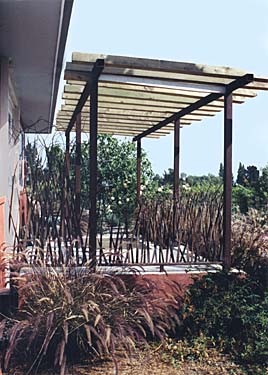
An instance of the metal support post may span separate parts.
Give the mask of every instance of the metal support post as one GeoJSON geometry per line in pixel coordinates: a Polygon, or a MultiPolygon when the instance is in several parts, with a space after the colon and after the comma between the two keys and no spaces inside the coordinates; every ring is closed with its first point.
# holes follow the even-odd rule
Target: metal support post
{"type": "Polygon", "coordinates": [[[140,201],[141,189],[141,141],[139,138],[137,141],[137,203],[141,202],[140,201]]]}
{"type": "Polygon", "coordinates": [[[228,269],[231,265],[231,226],[232,204],[232,94],[231,94],[224,97],[224,195],[223,218],[223,239],[224,261],[224,266],[228,269]]]}
{"type": "Polygon", "coordinates": [[[179,198],[180,189],[179,184],[180,164],[180,120],[176,120],[174,124],[174,172],[173,191],[173,198],[176,202],[179,198]]]}
{"type": "Polygon", "coordinates": [[[80,216],[81,186],[81,114],[80,112],[77,116],[76,123],[76,153],[75,180],[75,208],[77,225],[79,225],[80,220],[80,216]]]}
{"type": "Polygon", "coordinates": [[[66,173],[67,177],[69,176],[70,166],[70,133],[68,133],[70,132],[66,133],[65,138],[66,136],[66,146],[65,153],[66,169],[66,173]]]}
{"type": "Polygon", "coordinates": [[[90,215],[89,219],[90,231],[89,246],[90,244],[89,255],[90,259],[94,262],[96,261],[97,237],[97,144],[98,122],[98,81],[97,79],[92,82],[90,97],[90,167],[90,215]]]}

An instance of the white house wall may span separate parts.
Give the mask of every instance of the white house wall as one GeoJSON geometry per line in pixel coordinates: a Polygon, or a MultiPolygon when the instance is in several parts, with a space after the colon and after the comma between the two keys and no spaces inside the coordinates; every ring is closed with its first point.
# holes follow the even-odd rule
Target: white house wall
{"type": "Polygon", "coordinates": [[[23,187],[23,174],[24,174],[22,162],[20,159],[20,135],[21,130],[19,105],[12,82],[10,72],[6,61],[2,61],[1,66],[1,72],[0,89],[1,93],[0,100],[1,121],[0,126],[0,198],[5,198],[4,209],[4,225],[5,241],[7,246],[12,246],[14,243],[15,235],[19,228],[19,197],[23,187]],[[10,121],[13,117],[14,123],[12,134],[10,131],[10,121]]]}

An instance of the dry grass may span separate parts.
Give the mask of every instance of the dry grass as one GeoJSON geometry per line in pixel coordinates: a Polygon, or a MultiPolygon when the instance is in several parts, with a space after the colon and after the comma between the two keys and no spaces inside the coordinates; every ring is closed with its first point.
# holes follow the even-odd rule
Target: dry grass
{"type": "MultiPolygon", "coordinates": [[[[118,375],[197,375],[245,375],[245,372],[235,364],[227,357],[215,352],[207,359],[200,361],[188,361],[182,362],[176,367],[171,364],[164,362],[161,357],[161,353],[150,350],[144,351],[137,351],[131,360],[122,356],[119,361],[118,366],[118,375]]],[[[86,363],[69,367],[65,375],[84,375],[88,374],[93,375],[99,375],[103,374],[108,375],[115,375],[113,362],[106,360],[108,361],[97,361],[90,363],[86,363]]],[[[55,373],[52,369],[51,371],[41,372],[37,375],[55,375],[55,373]]],[[[12,373],[15,375],[24,375],[24,372],[17,369],[12,373]]]]}

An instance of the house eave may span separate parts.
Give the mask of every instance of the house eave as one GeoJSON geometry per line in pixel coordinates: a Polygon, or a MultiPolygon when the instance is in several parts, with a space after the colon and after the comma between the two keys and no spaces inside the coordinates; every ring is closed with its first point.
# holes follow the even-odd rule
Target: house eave
{"type": "Polygon", "coordinates": [[[73,0],[29,0],[26,2],[19,2],[11,0],[7,2],[0,2],[0,25],[1,29],[0,40],[0,56],[7,58],[9,61],[10,71],[20,107],[21,118],[24,129],[27,133],[51,133],[59,83],[63,61],[65,47],[73,4],[73,0]]]}

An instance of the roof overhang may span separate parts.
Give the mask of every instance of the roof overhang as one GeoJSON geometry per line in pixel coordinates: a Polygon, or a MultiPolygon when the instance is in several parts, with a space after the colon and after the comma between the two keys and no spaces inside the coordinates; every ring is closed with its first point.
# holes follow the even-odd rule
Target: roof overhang
{"type": "Polygon", "coordinates": [[[53,122],[59,82],[72,8],[73,0],[33,0],[21,1],[12,0],[0,2],[0,56],[5,57],[9,59],[16,93],[18,97],[20,105],[22,124],[26,132],[33,133],[48,133],[51,131],[53,122]]]}
{"type": "Polygon", "coordinates": [[[268,90],[268,79],[263,77],[256,77],[244,71],[227,67],[221,67],[174,61],[157,60],[120,56],[73,53],[72,62],[67,63],[65,71],[66,84],[63,95],[64,102],[57,116],[57,129],[68,132],[74,128],[76,116],[81,111],[82,130],[88,133],[90,122],[89,110],[90,106],[90,88],[93,70],[97,63],[102,61],[103,67],[98,78],[98,132],[117,135],[134,136],[134,141],[144,136],[157,137],[167,134],[174,130],[174,121],[179,118],[181,126],[189,125],[193,122],[201,120],[208,116],[213,116],[224,109],[224,95],[232,94],[233,103],[241,104],[248,98],[255,97],[258,90],[268,90]]]}

